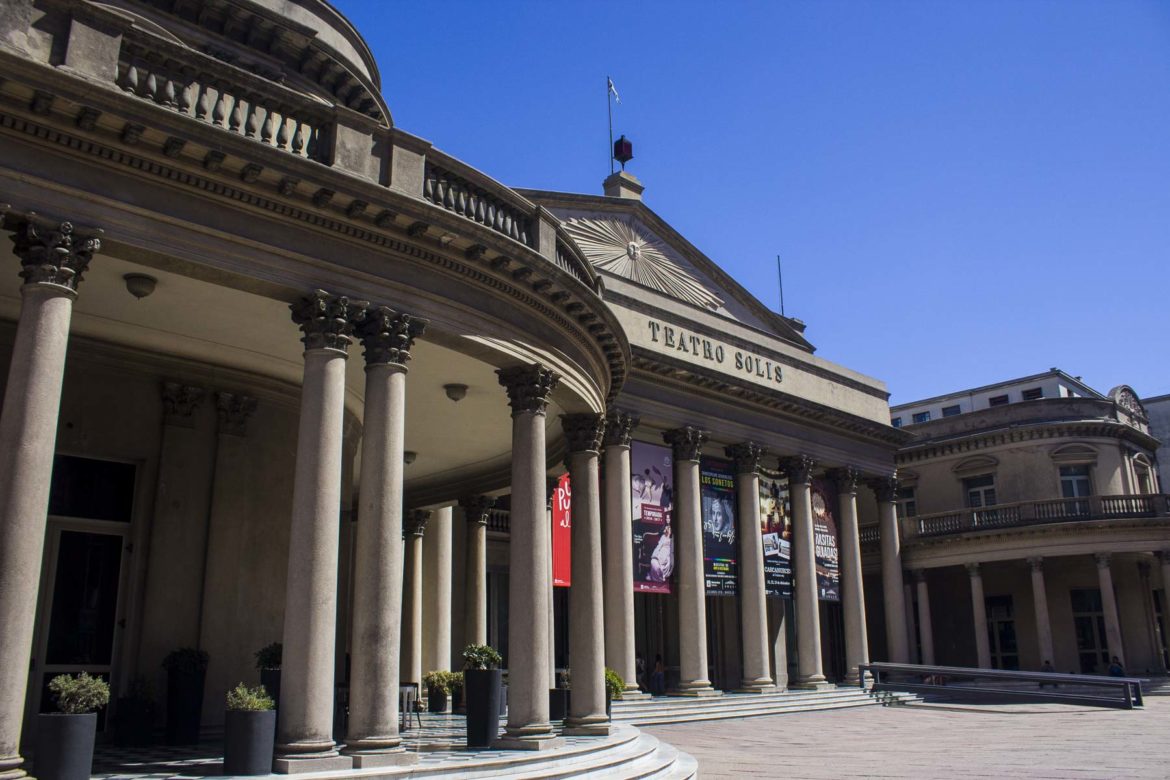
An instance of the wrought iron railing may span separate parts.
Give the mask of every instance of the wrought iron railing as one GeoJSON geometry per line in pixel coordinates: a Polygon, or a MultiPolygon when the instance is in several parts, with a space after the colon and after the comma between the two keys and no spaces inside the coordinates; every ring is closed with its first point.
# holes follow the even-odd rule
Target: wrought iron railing
{"type": "Polygon", "coordinates": [[[1096,496],[1028,501],[909,517],[901,520],[902,539],[943,536],[953,534],[1051,523],[1117,519],[1134,519],[1170,516],[1170,496],[1163,494],[1096,496]]]}

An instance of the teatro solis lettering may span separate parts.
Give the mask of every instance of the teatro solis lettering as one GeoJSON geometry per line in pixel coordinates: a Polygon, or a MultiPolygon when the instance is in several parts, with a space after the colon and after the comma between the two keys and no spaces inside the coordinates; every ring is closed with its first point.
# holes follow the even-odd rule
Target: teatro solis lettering
{"type": "MultiPolygon", "coordinates": [[[[661,344],[667,348],[682,352],[722,365],[725,361],[727,351],[724,346],[701,336],[687,333],[681,329],[650,320],[648,323],[652,342],[661,344]]],[[[782,367],[772,361],[735,349],[732,359],[736,370],[746,374],[778,383],[782,382],[782,367]]]]}

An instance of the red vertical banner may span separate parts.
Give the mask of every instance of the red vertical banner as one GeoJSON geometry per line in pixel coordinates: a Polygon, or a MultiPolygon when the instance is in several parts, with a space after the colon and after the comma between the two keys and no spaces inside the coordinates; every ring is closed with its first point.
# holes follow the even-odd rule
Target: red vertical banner
{"type": "Polygon", "coordinates": [[[559,478],[552,502],[552,540],[553,584],[557,587],[569,587],[571,583],[571,491],[569,474],[566,473],[559,478]]]}

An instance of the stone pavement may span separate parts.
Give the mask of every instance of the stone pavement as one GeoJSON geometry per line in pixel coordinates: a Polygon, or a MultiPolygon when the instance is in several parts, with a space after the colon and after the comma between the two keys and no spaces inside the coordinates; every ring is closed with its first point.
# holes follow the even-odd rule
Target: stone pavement
{"type": "Polygon", "coordinates": [[[701,778],[949,778],[1170,778],[1170,697],[1147,696],[1145,708],[1130,711],[1051,704],[1014,704],[947,709],[928,705],[874,707],[651,727],[642,729],[696,757],[701,778]]]}

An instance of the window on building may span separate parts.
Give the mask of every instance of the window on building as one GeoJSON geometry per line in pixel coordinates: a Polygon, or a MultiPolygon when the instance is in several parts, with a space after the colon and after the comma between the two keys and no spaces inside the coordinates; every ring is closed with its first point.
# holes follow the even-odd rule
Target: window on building
{"type": "Polygon", "coordinates": [[[902,417],[894,417],[891,421],[892,427],[898,428],[902,427],[902,417]]]}
{"type": "Polygon", "coordinates": [[[1086,498],[1092,495],[1089,468],[1087,464],[1080,465],[1067,465],[1059,467],[1062,497],[1067,498],[1086,498]]]}
{"type": "Polygon", "coordinates": [[[988,636],[992,667],[998,669],[1019,670],[1019,654],[1014,621],[1014,608],[1012,595],[986,597],[985,604],[988,636]]]}
{"type": "Polygon", "coordinates": [[[996,504],[996,496],[994,475],[989,474],[963,479],[963,485],[968,508],[980,508],[996,504]]]}
{"type": "Polygon", "coordinates": [[[903,518],[916,516],[917,512],[915,491],[915,487],[903,487],[896,490],[895,497],[896,510],[898,518],[903,518]]]}
{"type": "Polygon", "coordinates": [[[1033,388],[1022,390],[1022,399],[1025,401],[1043,399],[1043,389],[1040,387],[1033,388]]]}
{"type": "Polygon", "coordinates": [[[1153,481],[1150,468],[1147,464],[1139,460],[1134,460],[1134,467],[1135,475],[1137,482],[1137,492],[1144,495],[1154,493],[1153,481]]]}
{"type": "Polygon", "coordinates": [[[1009,397],[1006,393],[1002,395],[990,397],[988,400],[989,407],[993,407],[1003,405],[1007,405],[1009,402],[1009,397]]]}
{"type": "Polygon", "coordinates": [[[1099,589],[1071,589],[1070,595],[1080,668],[1080,672],[1089,674],[1106,672],[1109,662],[1109,655],[1106,637],[1102,597],[1099,589]]]}
{"type": "Polygon", "coordinates": [[[961,411],[960,405],[955,405],[944,407],[942,409],[942,418],[950,417],[959,415],[961,411]]]}
{"type": "Polygon", "coordinates": [[[913,421],[915,424],[928,422],[931,418],[930,412],[928,411],[913,413],[913,421]]]}

